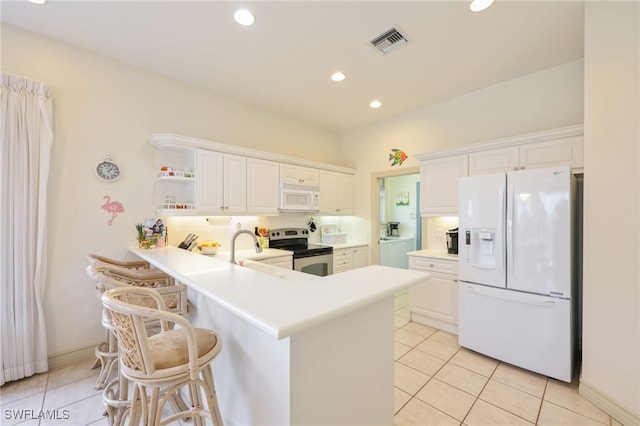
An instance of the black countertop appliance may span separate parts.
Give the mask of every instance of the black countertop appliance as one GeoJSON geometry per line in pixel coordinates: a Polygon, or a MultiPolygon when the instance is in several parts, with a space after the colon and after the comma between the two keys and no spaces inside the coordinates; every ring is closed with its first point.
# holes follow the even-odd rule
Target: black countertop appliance
{"type": "Polygon", "coordinates": [[[400,223],[398,222],[388,222],[387,227],[388,225],[387,234],[389,236],[399,236],[399,227],[400,223]]]}
{"type": "Polygon", "coordinates": [[[453,228],[455,229],[449,229],[446,233],[447,250],[448,254],[458,254],[458,228],[453,228]]]}

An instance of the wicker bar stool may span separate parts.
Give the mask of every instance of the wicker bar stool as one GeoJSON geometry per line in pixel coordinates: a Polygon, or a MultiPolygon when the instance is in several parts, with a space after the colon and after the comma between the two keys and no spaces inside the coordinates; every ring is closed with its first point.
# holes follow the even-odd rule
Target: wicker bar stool
{"type": "MultiPolygon", "coordinates": [[[[168,281],[173,283],[173,278],[169,281],[161,277],[151,274],[142,277],[137,271],[123,271],[122,268],[106,266],[99,264],[87,268],[90,275],[97,282],[97,292],[101,295],[106,291],[111,289],[133,287],[148,288],[155,288],[162,299],[167,310],[175,314],[185,316],[188,310],[187,295],[187,289],[184,284],[172,285],[167,285],[168,281]]],[[[108,362],[106,381],[103,392],[103,400],[105,404],[111,425],[118,425],[123,424],[130,402],[128,395],[128,381],[121,373],[118,367],[119,346],[115,331],[115,328],[107,311],[103,308],[102,325],[109,334],[109,353],[104,362],[108,362]],[[109,380],[112,370],[116,372],[115,378],[109,380]]],[[[186,406],[180,395],[176,393],[171,400],[171,404],[176,411],[184,411],[186,406]]],[[[161,329],[160,321],[150,320],[144,324],[149,334],[158,333],[161,329]]],[[[148,298],[139,298],[135,301],[144,307],[150,304],[155,306],[155,301],[148,298]]]]}
{"type": "Polygon", "coordinates": [[[89,254],[84,257],[90,264],[94,264],[98,262],[113,266],[123,267],[128,269],[141,270],[151,269],[151,265],[147,262],[142,260],[138,261],[121,261],[112,259],[102,256],[94,254],[89,254]]]}
{"type": "MultiPolygon", "coordinates": [[[[107,382],[109,376],[113,370],[114,361],[117,357],[117,349],[114,345],[113,339],[110,334],[109,330],[105,330],[105,340],[95,348],[96,361],[93,363],[92,369],[99,367],[101,368],[95,387],[97,389],[103,389],[107,382]]],[[[131,270],[149,270],[152,266],[147,262],[142,260],[138,261],[121,261],[95,254],[86,254],[85,258],[91,266],[101,265],[125,268],[131,270]]],[[[102,291],[98,291],[97,298],[101,297],[102,291]]],[[[88,267],[87,272],[91,275],[88,267]]]]}
{"type": "Polygon", "coordinates": [[[221,341],[213,331],[200,328],[193,328],[188,320],[179,315],[166,311],[165,300],[156,290],[142,287],[121,287],[105,291],[102,296],[103,305],[116,329],[120,350],[120,373],[134,384],[129,420],[129,424],[138,424],[140,419],[148,426],[164,425],[185,418],[192,418],[196,426],[204,425],[207,418],[218,426],[222,425],[210,363],[221,350],[221,341]],[[190,400],[189,408],[163,419],[162,414],[166,403],[183,388],[187,389],[190,400]],[[150,321],[160,321],[161,331],[150,337],[146,325],[150,321]],[[157,307],[144,307],[141,300],[152,300],[157,307]],[[175,323],[180,327],[172,330],[168,323],[175,323]]]}
{"type": "MultiPolygon", "coordinates": [[[[104,260],[111,260],[97,255],[86,255],[91,264],[87,268],[87,273],[96,283],[96,296],[100,298],[105,288],[98,283],[96,271],[100,270],[100,273],[124,284],[155,288],[166,287],[175,285],[175,281],[172,277],[157,269],[149,269],[147,262],[121,262],[113,261],[118,265],[105,263],[104,260]]],[[[104,389],[115,369],[118,355],[114,334],[105,327],[105,340],[95,348],[96,361],[92,368],[96,368],[99,364],[101,369],[96,382],[95,389],[104,389]]]]}

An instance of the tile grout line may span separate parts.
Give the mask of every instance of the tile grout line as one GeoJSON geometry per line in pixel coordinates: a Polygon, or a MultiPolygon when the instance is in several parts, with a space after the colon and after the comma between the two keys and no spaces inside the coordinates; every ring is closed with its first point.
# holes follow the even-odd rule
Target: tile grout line
{"type": "Polygon", "coordinates": [[[541,401],[536,420],[535,424],[538,425],[538,423],[539,423],[543,405],[545,400],[545,395],[546,395],[549,384],[549,378],[547,378],[545,382],[545,386],[542,394],[541,401]]]}

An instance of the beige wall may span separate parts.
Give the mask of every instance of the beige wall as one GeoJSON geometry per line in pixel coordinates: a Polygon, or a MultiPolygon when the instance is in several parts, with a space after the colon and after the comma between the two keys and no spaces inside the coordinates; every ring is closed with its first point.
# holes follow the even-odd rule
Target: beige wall
{"type": "Polygon", "coordinates": [[[599,393],[628,409],[636,421],[617,417],[626,424],[638,424],[640,413],[640,322],[639,223],[640,175],[638,170],[640,137],[640,4],[636,2],[586,2],[585,22],[585,175],[584,196],[584,309],[582,391],[599,393]]]}
{"type": "Polygon", "coordinates": [[[384,173],[420,166],[414,155],[441,150],[457,146],[583,123],[583,61],[579,60],[482,89],[434,106],[423,108],[407,114],[341,134],[341,152],[343,157],[348,159],[357,170],[355,178],[355,213],[359,217],[358,224],[361,232],[371,233],[372,192],[371,174],[384,173]],[[395,148],[402,149],[410,156],[401,166],[392,166],[388,159],[390,150],[395,148]]]}
{"type": "Polygon", "coordinates": [[[45,300],[50,355],[56,355],[96,343],[103,336],[98,313],[100,305],[94,294],[93,285],[85,273],[84,254],[93,252],[120,259],[127,257],[126,247],[135,242],[134,224],[155,213],[153,200],[154,150],[147,140],[150,133],[174,133],[328,163],[342,164],[338,154],[338,137],[334,133],[236,101],[219,97],[204,90],[9,26],[2,25],[2,71],[43,81],[51,87],[54,100],[54,126],[55,134],[49,188],[48,240],[49,254],[48,279],[45,300]],[[115,183],[103,183],[94,176],[94,168],[109,153],[122,167],[123,177],[115,183]],[[105,194],[122,203],[125,209],[108,227],[109,214],[100,208],[105,194]]]}

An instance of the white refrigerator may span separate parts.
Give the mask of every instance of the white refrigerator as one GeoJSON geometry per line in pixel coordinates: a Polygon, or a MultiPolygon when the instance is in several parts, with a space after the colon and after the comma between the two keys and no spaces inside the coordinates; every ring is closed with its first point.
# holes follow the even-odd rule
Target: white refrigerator
{"type": "Polygon", "coordinates": [[[573,371],[575,318],[574,251],[575,180],[568,166],[465,177],[460,179],[459,246],[459,345],[520,367],[570,383],[573,371]]]}

